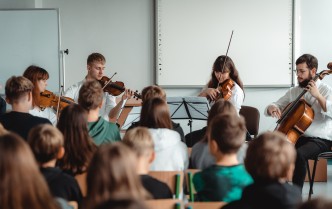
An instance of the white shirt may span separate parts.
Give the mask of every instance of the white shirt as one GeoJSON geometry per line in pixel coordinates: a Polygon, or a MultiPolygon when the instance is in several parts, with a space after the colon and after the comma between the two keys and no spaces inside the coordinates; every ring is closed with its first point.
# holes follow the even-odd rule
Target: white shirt
{"type": "MultiPolygon", "coordinates": [[[[329,86],[323,83],[319,80],[317,80],[316,85],[319,91],[326,99],[326,105],[327,111],[325,112],[321,107],[317,99],[312,96],[308,91],[304,96],[305,101],[310,105],[314,112],[314,118],[312,123],[306,131],[305,130],[304,136],[313,137],[318,137],[323,139],[332,140],[332,88],[329,86]]],[[[282,111],[289,103],[293,101],[302,93],[304,89],[297,86],[287,91],[285,95],[278,100],[278,101],[271,104],[277,107],[282,111]]],[[[268,106],[265,110],[265,115],[268,116],[267,111],[268,106]]]]}
{"type": "MultiPolygon", "coordinates": [[[[110,110],[116,106],[116,97],[113,96],[106,92],[104,92],[103,97],[103,103],[101,108],[99,112],[100,116],[102,116],[105,120],[109,121],[109,114],[110,110]]],[[[72,98],[76,102],[78,102],[79,92],[79,91],[83,84],[86,80],[85,79],[71,86],[65,91],[64,96],[72,98]]]]}
{"type": "Polygon", "coordinates": [[[34,107],[31,111],[30,109],[29,112],[31,115],[40,117],[44,118],[49,119],[51,123],[52,123],[54,127],[55,126],[57,122],[57,118],[54,110],[53,109],[48,107],[43,110],[39,109],[38,107],[34,107]]]}

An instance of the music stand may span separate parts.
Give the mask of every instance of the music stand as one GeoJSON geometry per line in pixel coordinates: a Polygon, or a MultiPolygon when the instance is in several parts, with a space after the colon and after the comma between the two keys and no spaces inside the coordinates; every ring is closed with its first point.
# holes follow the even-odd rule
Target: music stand
{"type": "Polygon", "coordinates": [[[131,126],[133,122],[138,122],[140,119],[141,106],[135,106],[131,108],[125,117],[126,117],[124,122],[122,126],[121,125],[121,130],[126,130],[131,126]]]}
{"type": "Polygon", "coordinates": [[[210,107],[208,100],[204,97],[167,97],[167,102],[169,106],[170,111],[171,119],[189,119],[188,126],[190,126],[190,132],[192,132],[192,121],[193,119],[200,120],[207,120],[210,107]]]}

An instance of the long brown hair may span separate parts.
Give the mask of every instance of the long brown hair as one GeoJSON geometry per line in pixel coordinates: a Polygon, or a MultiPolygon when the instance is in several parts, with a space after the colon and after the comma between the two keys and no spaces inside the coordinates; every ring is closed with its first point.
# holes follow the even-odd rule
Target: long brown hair
{"type": "Polygon", "coordinates": [[[168,106],[165,100],[164,100],[160,98],[157,97],[149,99],[148,100],[144,102],[141,110],[140,119],[140,126],[143,126],[149,128],[165,128],[172,129],[172,122],[171,120],[169,111],[168,106]]]}
{"type": "Polygon", "coordinates": [[[214,88],[218,87],[219,82],[217,78],[216,77],[214,72],[222,72],[225,60],[226,59],[224,70],[229,70],[230,72],[230,78],[238,84],[243,91],[243,83],[240,78],[239,75],[238,71],[235,66],[234,62],[232,60],[229,56],[222,55],[222,56],[217,57],[213,65],[211,76],[211,80],[208,83],[208,88],[214,88]]]}
{"type": "Polygon", "coordinates": [[[98,149],[89,135],[87,125],[87,114],[85,110],[80,105],[72,104],[64,108],[60,116],[57,128],[61,131],[64,136],[64,142],[65,154],[63,158],[58,161],[59,167],[64,170],[70,170],[73,175],[80,174],[86,172],[87,167],[94,153],[98,149]]]}
{"type": "Polygon", "coordinates": [[[150,198],[150,196],[142,185],[136,170],[136,160],[134,152],[128,147],[121,142],[117,142],[112,144],[107,144],[101,145],[95,154],[88,169],[87,178],[87,197],[85,205],[85,208],[93,208],[104,201],[111,199],[118,199],[131,198],[140,200],[150,198]]]}
{"type": "Polygon", "coordinates": [[[48,208],[49,209],[59,209],[48,188],[47,184],[39,170],[37,164],[29,147],[21,137],[13,133],[9,133],[4,135],[0,136],[0,171],[1,169],[0,178],[0,202],[1,208],[10,209],[23,209],[27,208],[42,209],[48,208]]]}
{"type": "Polygon", "coordinates": [[[39,106],[40,102],[40,93],[41,93],[39,88],[37,82],[41,80],[46,80],[50,77],[49,76],[48,72],[44,69],[40,67],[33,65],[31,65],[24,71],[23,76],[27,78],[33,83],[34,87],[32,93],[33,101],[33,105],[35,106],[39,106]]]}

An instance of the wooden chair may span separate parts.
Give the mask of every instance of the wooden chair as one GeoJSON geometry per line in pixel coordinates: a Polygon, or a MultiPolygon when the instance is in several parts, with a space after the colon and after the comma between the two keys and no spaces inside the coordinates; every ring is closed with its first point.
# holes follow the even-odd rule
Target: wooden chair
{"type": "Polygon", "coordinates": [[[86,198],[87,192],[87,186],[86,179],[87,173],[83,173],[83,174],[76,175],[75,178],[77,181],[80,188],[81,192],[84,198],[85,196],[86,198]]]}
{"type": "Polygon", "coordinates": [[[145,202],[149,209],[181,209],[183,204],[182,201],[181,201],[177,199],[156,199],[154,200],[146,200],[145,202]]]}
{"type": "Polygon", "coordinates": [[[227,204],[228,203],[222,202],[190,202],[185,205],[185,209],[219,209],[223,206],[227,204]]]}
{"type": "Polygon", "coordinates": [[[193,182],[192,182],[194,174],[197,172],[202,171],[198,169],[187,169],[186,171],[185,169],[186,184],[186,188],[188,188],[189,196],[189,201],[192,202],[194,201],[194,197],[196,193],[196,191],[194,187],[193,182]]]}
{"type": "Polygon", "coordinates": [[[169,187],[177,199],[180,198],[180,194],[182,193],[183,189],[182,190],[183,180],[183,172],[181,171],[151,171],[150,170],[149,175],[157,179],[162,182],[166,183],[169,187]]]}

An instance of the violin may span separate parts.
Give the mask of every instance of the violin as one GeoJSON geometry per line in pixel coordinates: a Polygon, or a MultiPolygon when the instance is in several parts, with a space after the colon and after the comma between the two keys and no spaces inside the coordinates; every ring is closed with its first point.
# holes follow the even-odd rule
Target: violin
{"type": "Polygon", "coordinates": [[[229,100],[232,95],[232,89],[234,86],[235,85],[233,80],[231,79],[227,79],[221,83],[219,83],[217,89],[218,89],[220,93],[217,99],[222,98],[225,100],[229,100]]]}
{"type": "Polygon", "coordinates": [[[112,82],[111,79],[106,76],[103,76],[99,82],[100,83],[102,87],[104,92],[107,92],[113,96],[117,96],[119,95],[125,91],[125,87],[124,83],[120,81],[112,82]]]}
{"type": "Polygon", "coordinates": [[[59,105],[59,110],[60,112],[67,106],[75,102],[72,98],[60,96],[60,103],[59,100],[59,96],[55,95],[53,92],[46,90],[44,92],[40,93],[40,102],[39,107],[42,111],[43,110],[48,107],[52,107],[56,112],[58,108],[59,105]]]}

